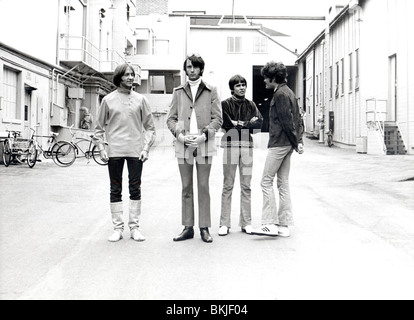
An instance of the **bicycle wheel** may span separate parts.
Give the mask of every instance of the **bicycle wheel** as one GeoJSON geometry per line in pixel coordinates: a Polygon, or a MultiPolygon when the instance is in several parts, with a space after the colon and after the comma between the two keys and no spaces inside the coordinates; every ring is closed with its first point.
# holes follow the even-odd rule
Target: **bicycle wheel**
{"type": "Polygon", "coordinates": [[[33,168],[35,165],[37,161],[38,152],[34,143],[32,142],[30,142],[28,149],[27,159],[27,163],[29,167],[29,168],[33,168]]]}
{"type": "Polygon", "coordinates": [[[331,147],[333,146],[333,136],[332,135],[328,135],[328,146],[331,147]]]}
{"type": "Polygon", "coordinates": [[[96,145],[92,148],[92,155],[95,162],[100,165],[103,166],[107,165],[108,163],[103,161],[100,156],[100,153],[96,145]]]}
{"type": "Polygon", "coordinates": [[[52,147],[48,153],[50,154],[49,157],[49,158],[53,158],[52,159],[56,165],[60,165],[57,160],[56,157],[57,151],[60,146],[69,142],[63,141],[57,141],[52,147]]]}
{"type": "Polygon", "coordinates": [[[64,143],[60,146],[59,146],[56,152],[56,159],[55,163],[60,166],[66,167],[71,165],[75,162],[76,158],[76,156],[75,149],[73,145],[69,143],[64,143]]]}
{"type": "Polygon", "coordinates": [[[12,158],[10,142],[9,140],[5,140],[4,143],[3,160],[5,166],[8,167],[11,163],[12,158]]]}

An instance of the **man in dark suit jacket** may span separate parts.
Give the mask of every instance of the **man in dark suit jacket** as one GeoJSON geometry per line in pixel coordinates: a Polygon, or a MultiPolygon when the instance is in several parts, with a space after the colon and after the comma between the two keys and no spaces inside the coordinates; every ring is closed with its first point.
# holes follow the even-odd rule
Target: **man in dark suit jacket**
{"type": "Polygon", "coordinates": [[[287,77],[287,70],[283,63],[268,62],[262,70],[262,73],[267,89],[274,89],[274,94],[270,105],[269,122],[269,134],[268,155],[266,161],[261,184],[263,192],[263,199],[262,227],[253,231],[252,234],[276,237],[274,236],[290,237],[289,225],[293,225],[293,220],[289,180],[290,166],[291,156],[294,150],[301,154],[304,152],[303,145],[303,123],[295,95],[287,85],[286,81],[287,77]],[[277,185],[279,193],[279,208],[277,206],[273,184],[277,175],[277,185]]]}
{"type": "Polygon", "coordinates": [[[194,237],[194,219],[193,172],[195,162],[197,169],[198,190],[199,220],[200,234],[203,241],[209,243],[214,242],[208,230],[211,226],[209,180],[212,161],[212,157],[216,154],[215,135],[222,125],[222,113],[221,104],[216,87],[209,85],[202,80],[205,62],[198,54],[187,57],[184,63],[184,68],[189,80],[183,85],[174,90],[173,96],[167,121],[168,128],[176,138],[176,151],[182,183],[182,223],[185,228],[181,234],[174,239],[174,241],[183,241],[194,237]]]}

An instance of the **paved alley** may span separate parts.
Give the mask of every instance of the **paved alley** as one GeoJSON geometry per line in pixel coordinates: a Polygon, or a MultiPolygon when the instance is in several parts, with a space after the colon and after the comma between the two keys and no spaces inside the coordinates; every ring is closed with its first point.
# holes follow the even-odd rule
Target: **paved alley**
{"type": "MultiPolygon", "coordinates": [[[[218,237],[222,181],[221,152],[214,160],[211,177],[212,219],[213,244],[203,243],[197,231],[194,239],[181,243],[173,243],[172,238],[181,232],[181,184],[173,148],[155,148],[144,167],[142,191],[143,203],[142,230],[148,239],[141,244],[129,239],[129,230],[124,231],[124,240],[114,244],[106,241],[112,230],[109,209],[109,184],[106,168],[78,159],[72,167],[60,168],[50,161],[43,161],[30,170],[26,165],[0,166],[0,300],[33,299],[68,299],[209,300],[362,299],[414,299],[414,156],[377,156],[357,154],[352,150],[328,147],[306,139],[305,155],[293,154],[290,182],[296,223],[289,238],[264,238],[242,234],[238,226],[239,196],[238,178],[233,196],[232,230],[228,237],[218,237]]],[[[267,150],[255,149],[252,195],[254,227],[260,225],[262,198],[260,181],[267,150]]],[[[127,199],[127,190],[125,185],[123,199],[127,199]]]]}

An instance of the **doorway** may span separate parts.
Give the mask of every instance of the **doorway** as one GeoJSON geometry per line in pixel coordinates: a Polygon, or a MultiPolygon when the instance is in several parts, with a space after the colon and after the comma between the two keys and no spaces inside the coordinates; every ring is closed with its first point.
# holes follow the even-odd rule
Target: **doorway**
{"type": "MultiPolygon", "coordinates": [[[[269,132],[269,111],[270,105],[273,95],[273,91],[265,88],[264,80],[261,74],[261,70],[264,66],[253,66],[253,100],[256,104],[263,117],[262,132],[269,132]]],[[[298,69],[297,66],[286,66],[288,74],[288,81],[287,83],[290,89],[296,94],[296,81],[298,69]]]]}
{"type": "Polygon", "coordinates": [[[23,117],[24,123],[24,135],[28,137],[30,137],[31,119],[32,97],[32,90],[29,88],[25,88],[25,92],[24,109],[24,113],[23,117]]]}

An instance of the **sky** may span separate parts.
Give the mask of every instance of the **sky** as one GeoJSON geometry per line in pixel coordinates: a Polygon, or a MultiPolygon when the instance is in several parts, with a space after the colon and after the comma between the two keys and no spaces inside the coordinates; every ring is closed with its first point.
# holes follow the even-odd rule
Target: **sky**
{"type": "MultiPolygon", "coordinates": [[[[47,61],[54,62],[56,56],[55,47],[47,48],[41,41],[42,37],[56,37],[56,31],[51,27],[56,19],[56,0],[0,0],[0,41],[47,61]],[[50,4],[45,7],[51,11],[44,10],[44,5],[40,13],[37,1],[50,4]],[[15,41],[19,39],[25,39],[25,41],[15,41]]],[[[234,14],[238,15],[279,16],[326,16],[332,3],[348,2],[347,0],[234,0],[234,14]]],[[[320,21],[256,20],[252,22],[262,24],[266,27],[290,36],[276,39],[291,50],[300,53],[322,32],[325,26],[325,21],[320,21]]],[[[232,15],[233,0],[169,0],[169,12],[186,10],[205,11],[210,15],[232,15]]]]}
{"type": "MultiPolygon", "coordinates": [[[[330,4],[332,0],[251,0],[234,0],[234,13],[240,15],[270,15],[274,16],[279,15],[315,15],[319,16],[327,13],[330,4]]],[[[199,10],[206,11],[207,14],[231,14],[232,10],[233,0],[170,0],[169,5],[170,11],[179,10],[199,10]]],[[[340,2],[340,0],[334,2],[340,2]]]]}

